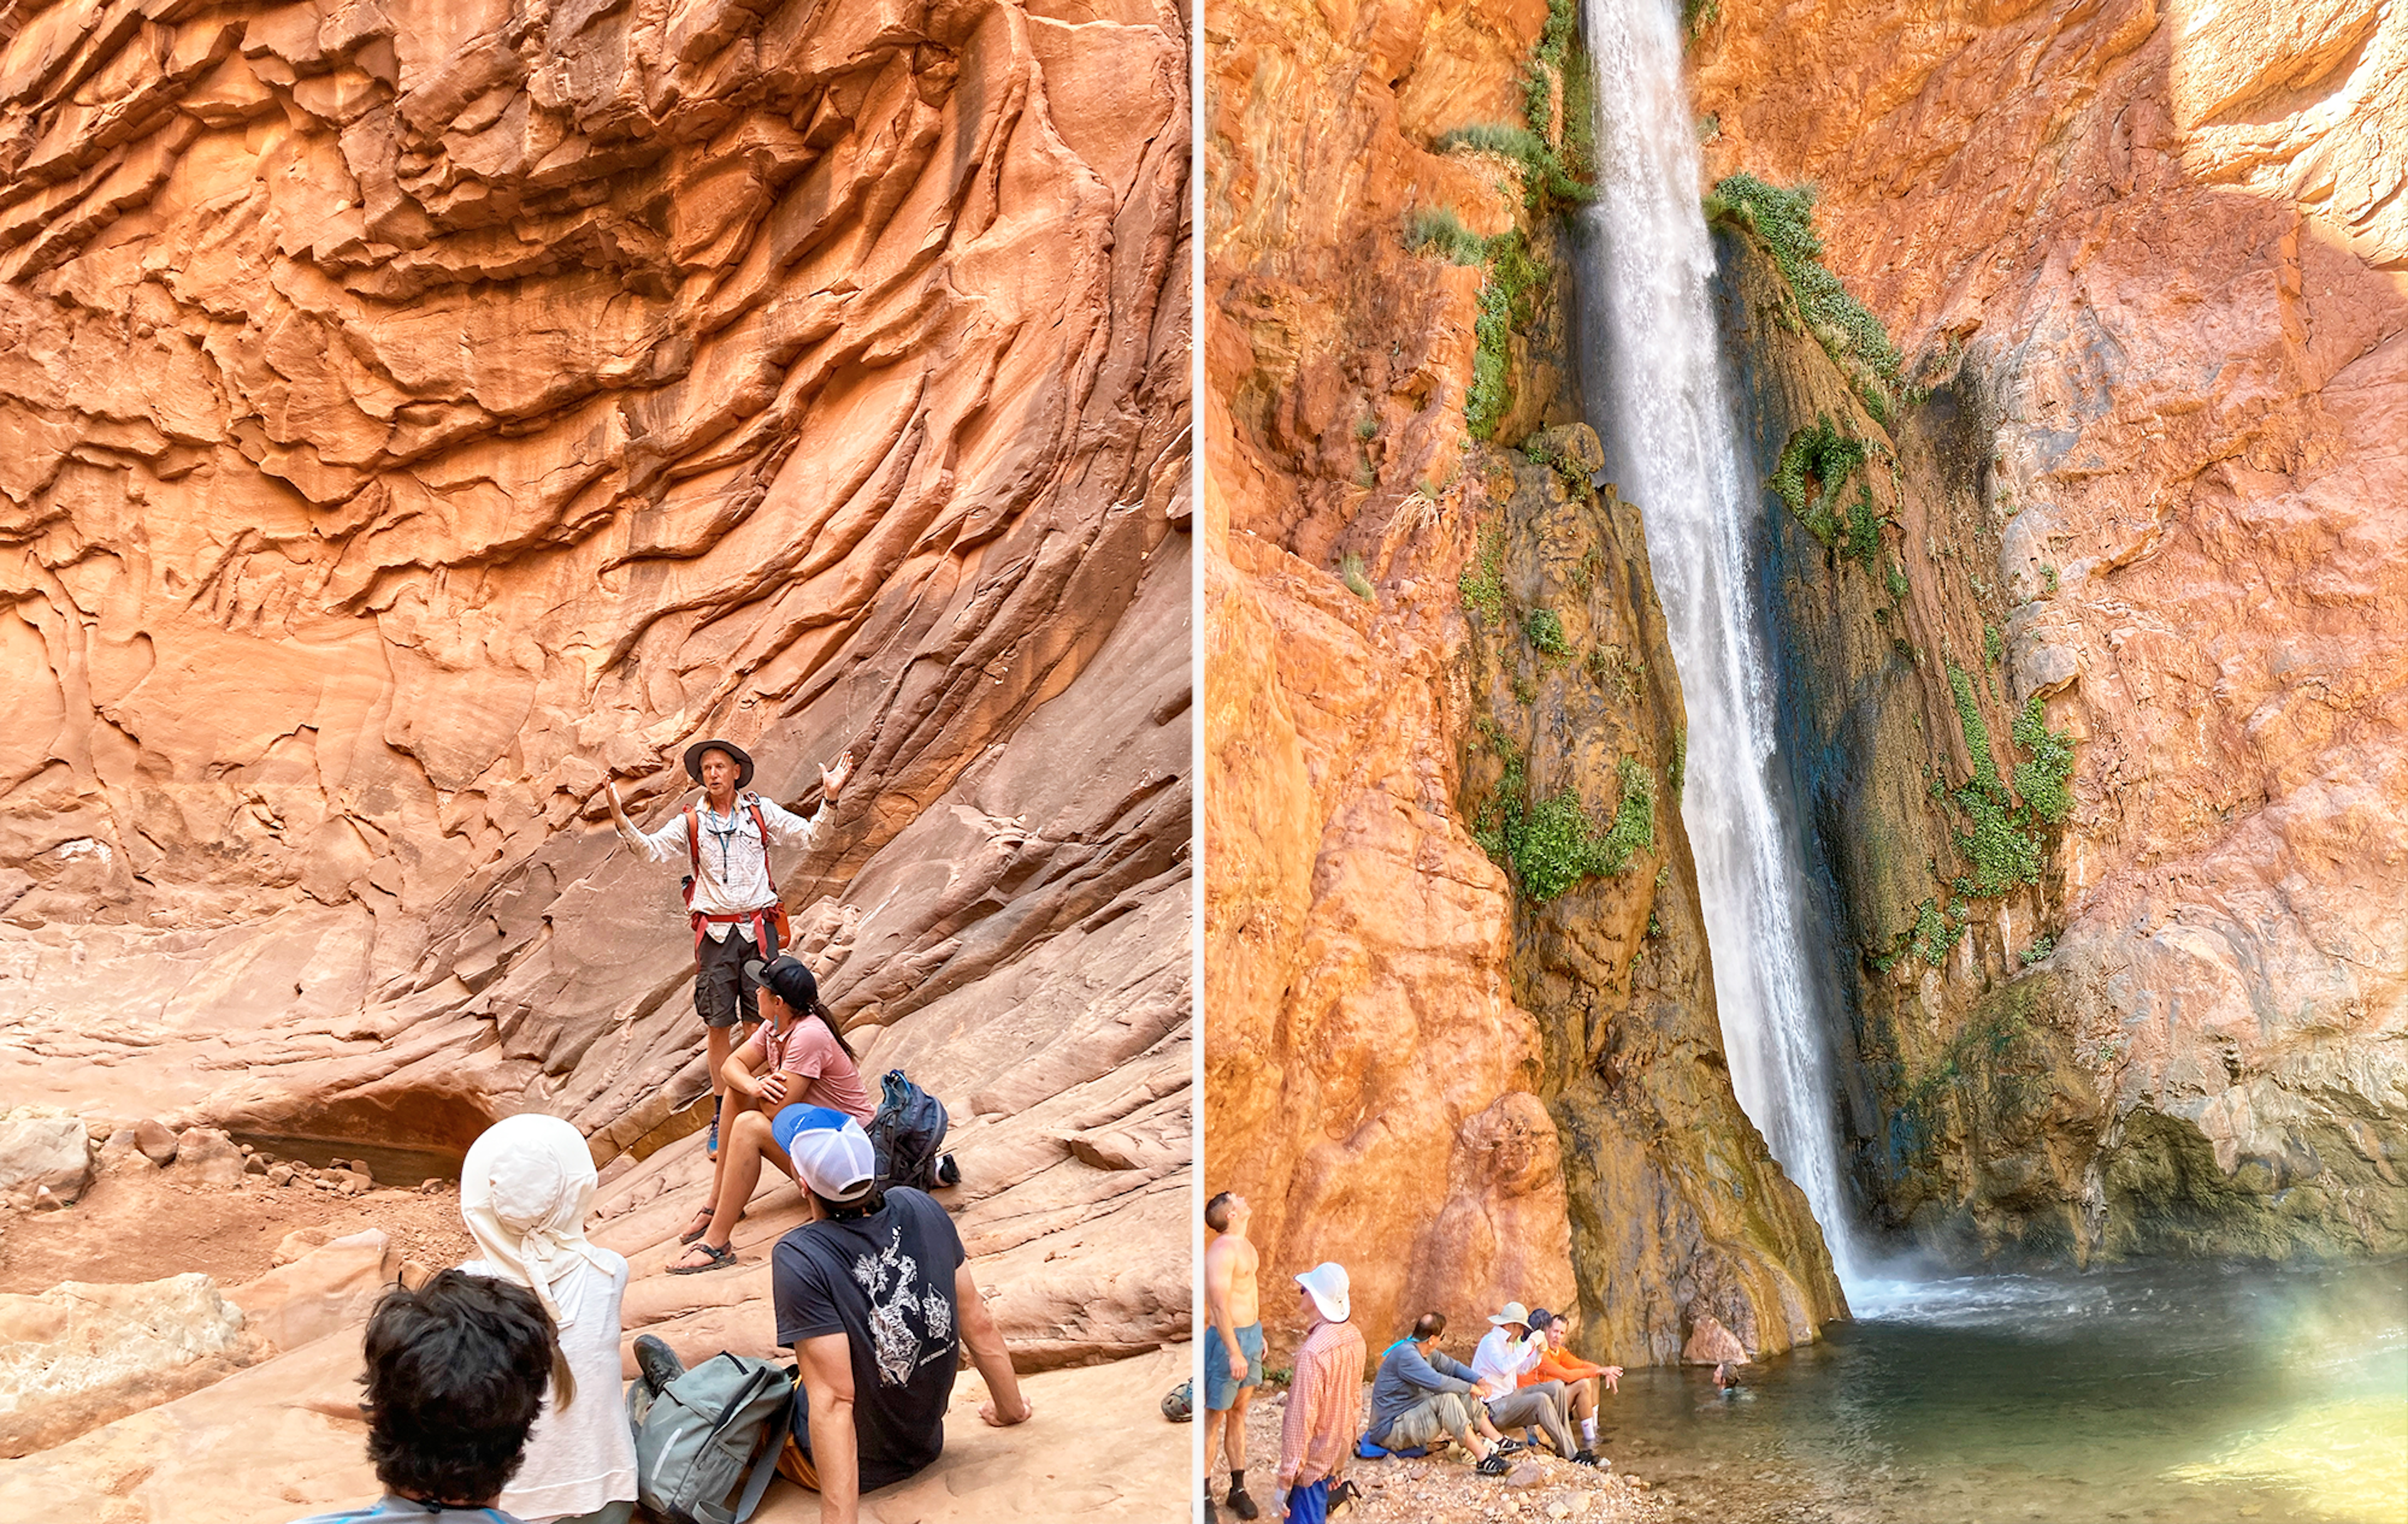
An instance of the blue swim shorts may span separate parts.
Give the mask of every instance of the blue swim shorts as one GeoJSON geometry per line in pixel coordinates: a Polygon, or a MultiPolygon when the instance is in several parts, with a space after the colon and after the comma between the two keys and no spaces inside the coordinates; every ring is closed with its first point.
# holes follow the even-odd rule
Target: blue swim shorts
{"type": "Polygon", "coordinates": [[[1217,1325],[1207,1324],[1203,1354],[1207,1410],[1218,1412],[1233,1408],[1240,1389],[1260,1387],[1263,1375],[1264,1335],[1258,1322],[1235,1330],[1238,1346],[1247,1360],[1247,1374],[1242,1381],[1233,1380],[1229,1375],[1226,1350],[1217,1325]]]}

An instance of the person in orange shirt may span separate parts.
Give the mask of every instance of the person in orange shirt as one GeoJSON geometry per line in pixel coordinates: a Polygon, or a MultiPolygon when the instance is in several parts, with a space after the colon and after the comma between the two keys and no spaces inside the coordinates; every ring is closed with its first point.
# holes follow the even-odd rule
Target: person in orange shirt
{"type": "Polygon", "coordinates": [[[1601,1390],[1617,1389],[1623,1367],[1592,1363],[1573,1354],[1565,1346],[1567,1325],[1564,1317],[1538,1308],[1529,1315],[1532,1331],[1543,1332],[1548,1343],[1536,1366],[1519,1375],[1516,1386],[1528,1386],[1551,1380],[1562,1382],[1567,1391],[1570,1415],[1580,1422],[1584,1448],[1594,1450],[1598,1442],[1597,1415],[1601,1390]]]}

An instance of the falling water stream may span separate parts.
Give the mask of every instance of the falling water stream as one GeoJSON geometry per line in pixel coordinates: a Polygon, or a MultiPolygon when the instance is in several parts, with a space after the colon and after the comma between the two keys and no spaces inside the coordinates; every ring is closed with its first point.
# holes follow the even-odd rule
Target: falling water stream
{"type": "Polygon", "coordinates": [[[1799,911],[1804,882],[1796,833],[1774,806],[1775,691],[1749,558],[1761,494],[1742,443],[1713,313],[1714,254],[1699,203],[1700,161],[1682,74],[1676,0],[1586,0],[1586,36],[1597,67],[1600,198],[1591,211],[1589,290],[1599,297],[1584,342],[1610,473],[1643,514],[1650,557],[1684,696],[1688,724],[1682,816],[1695,856],[1722,1030],[1737,1098],[1786,1173],[1805,1192],[1844,1287],[1856,1274],[1849,1205],[1842,1180],[1830,1074],[1799,911]]]}
{"type": "Polygon", "coordinates": [[[1633,1371],[1605,1416],[1608,1453],[1680,1501],[1670,1516],[1728,1524],[1804,1518],[2235,1521],[2408,1519],[2408,1263],[2272,1272],[2205,1264],[2128,1265],[2084,1275],[1955,1277],[1870,1262],[1842,1178],[1833,1078],[1803,919],[1802,845],[1776,778],[1776,673],[1756,590],[1763,494],[1742,436],[1713,308],[1714,254],[1699,205],[1700,160],[1682,74],[1678,0],[1585,0],[1584,35],[1597,69],[1600,196],[1580,248],[1585,381],[1612,479],[1640,509],[1689,717],[1683,819],[1694,850],[1722,1027],[1737,1097],[1811,1204],[1856,1316],[1720,1396],[1695,1371],[1633,1371]]]}

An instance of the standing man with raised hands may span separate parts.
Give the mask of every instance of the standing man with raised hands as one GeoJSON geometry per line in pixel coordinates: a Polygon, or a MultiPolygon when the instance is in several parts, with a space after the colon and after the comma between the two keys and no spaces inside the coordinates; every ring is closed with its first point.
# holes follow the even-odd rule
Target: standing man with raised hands
{"type": "Polygon", "coordinates": [[[707,1033],[707,1056],[715,1103],[707,1150],[716,1160],[725,1082],[723,1071],[733,1046],[731,1034],[737,1020],[757,1021],[753,992],[745,987],[740,972],[746,961],[773,959],[781,949],[786,921],[768,862],[771,838],[810,848],[853,768],[850,750],[832,767],[821,767],[822,809],[809,819],[791,813],[750,790],[755,764],[742,748],[722,738],[695,742],[684,754],[684,768],[705,794],[650,834],[638,830],[626,816],[613,782],[605,785],[609,814],[623,840],[652,862],[683,860],[687,863],[686,900],[695,936],[697,969],[693,998],[707,1033]]]}

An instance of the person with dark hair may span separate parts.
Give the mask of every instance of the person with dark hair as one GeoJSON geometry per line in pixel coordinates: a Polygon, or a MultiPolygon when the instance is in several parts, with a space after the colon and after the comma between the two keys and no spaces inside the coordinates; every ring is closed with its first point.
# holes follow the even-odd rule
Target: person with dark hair
{"type": "Polygon", "coordinates": [[[1546,1339],[1538,1363],[1516,1377],[1518,1386],[1528,1387],[1550,1381],[1561,1382],[1567,1393],[1569,1417],[1579,1424],[1584,1450],[1594,1451],[1598,1443],[1598,1411],[1602,1390],[1616,1390],[1623,1368],[1586,1361],[1565,1347],[1569,1330],[1564,1316],[1535,1308],[1530,1313],[1530,1329],[1546,1339]]]}
{"type": "Polygon", "coordinates": [[[363,1412],[368,1424],[367,1453],[388,1493],[373,1505],[311,1517],[298,1524],[363,1524],[366,1521],[407,1520],[411,1524],[519,1524],[495,1504],[517,1468],[555,1370],[565,1373],[552,1323],[533,1290],[509,1281],[446,1269],[414,1291],[397,1284],[376,1304],[366,1332],[363,1412]]]}
{"type": "Polygon", "coordinates": [[[1507,1450],[1473,1394],[1475,1374],[1437,1348],[1447,1323],[1444,1314],[1431,1312],[1419,1318],[1409,1337],[1398,1341],[1383,1352],[1371,1394],[1371,1417],[1361,1437],[1375,1446],[1391,1451],[1418,1452],[1451,1436],[1473,1456],[1481,1475],[1504,1475],[1508,1470],[1507,1450]]]}
{"type": "Polygon", "coordinates": [[[1210,1478],[1216,1441],[1224,1444],[1230,1477],[1226,1503],[1240,1519],[1254,1520],[1261,1510],[1246,1489],[1245,1413],[1261,1382],[1264,1343],[1257,1286],[1258,1252],[1245,1235],[1252,1210],[1244,1198],[1225,1190],[1211,1198],[1203,1209],[1206,1225],[1214,1234],[1204,1254],[1208,1322],[1202,1350],[1207,1413],[1204,1438],[1206,1472],[1205,1517],[1212,1518],[1210,1478]]]}
{"type": "MultiPolygon", "coordinates": [[[[832,812],[825,806],[806,819],[749,790],[755,768],[749,754],[730,741],[712,737],[693,744],[684,754],[684,769],[705,795],[652,833],[638,830],[624,813],[613,781],[605,785],[609,813],[622,839],[652,862],[683,861],[689,869],[686,902],[695,934],[697,966],[693,1001],[706,1029],[706,1049],[715,1104],[706,1149],[715,1158],[721,1144],[721,1107],[725,1092],[722,1071],[732,1048],[731,1032],[738,1020],[756,1021],[754,1001],[739,972],[747,959],[775,959],[781,909],[768,860],[771,838],[798,843],[807,852],[832,812]]],[[[833,768],[821,767],[820,792],[824,806],[833,805],[854,767],[849,750],[833,768]]]]}
{"type": "Polygon", "coordinates": [[[745,964],[742,972],[767,1019],[725,1061],[722,1076],[734,1100],[710,1196],[681,1238],[693,1247],[668,1270],[681,1275],[736,1267],[739,1261],[731,1246],[732,1233],[760,1179],[764,1159],[800,1182],[792,1163],[774,1137],[770,1116],[784,1106],[799,1104],[835,1109],[866,1125],[875,1115],[853,1051],[818,996],[815,977],[806,964],[790,955],[745,964]]]}
{"type": "Polygon", "coordinates": [[[910,1477],[935,1460],[943,1449],[943,1419],[965,1344],[991,1395],[980,1415],[990,1426],[1014,1426],[1033,1417],[1004,1343],[974,1279],[954,1224],[932,1198],[911,1187],[877,1188],[873,1147],[858,1122],[838,1111],[791,1105],[776,1118],[777,1142],[796,1164],[816,1217],[781,1238],[772,1254],[772,1294],[779,1343],[795,1348],[800,1378],[781,1472],[822,1494],[824,1524],[855,1524],[859,1494],[910,1477]]]}
{"type": "Polygon", "coordinates": [[[617,1399],[621,1368],[622,1302],[630,1274],[624,1258],[586,1239],[585,1221],[598,1179],[586,1139],[570,1122],[538,1112],[506,1118],[480,1135],[462,1164],[461,1215],[480,1253],[459,1268],[527,1287],[551,1317],[571,1380],[556,1380],[527,1442],[523,1464],[501,1498],[502,1506],[529,1524],[624,1524],[637,1496],[635,1447],[624,1407],[617,1399]]]}

